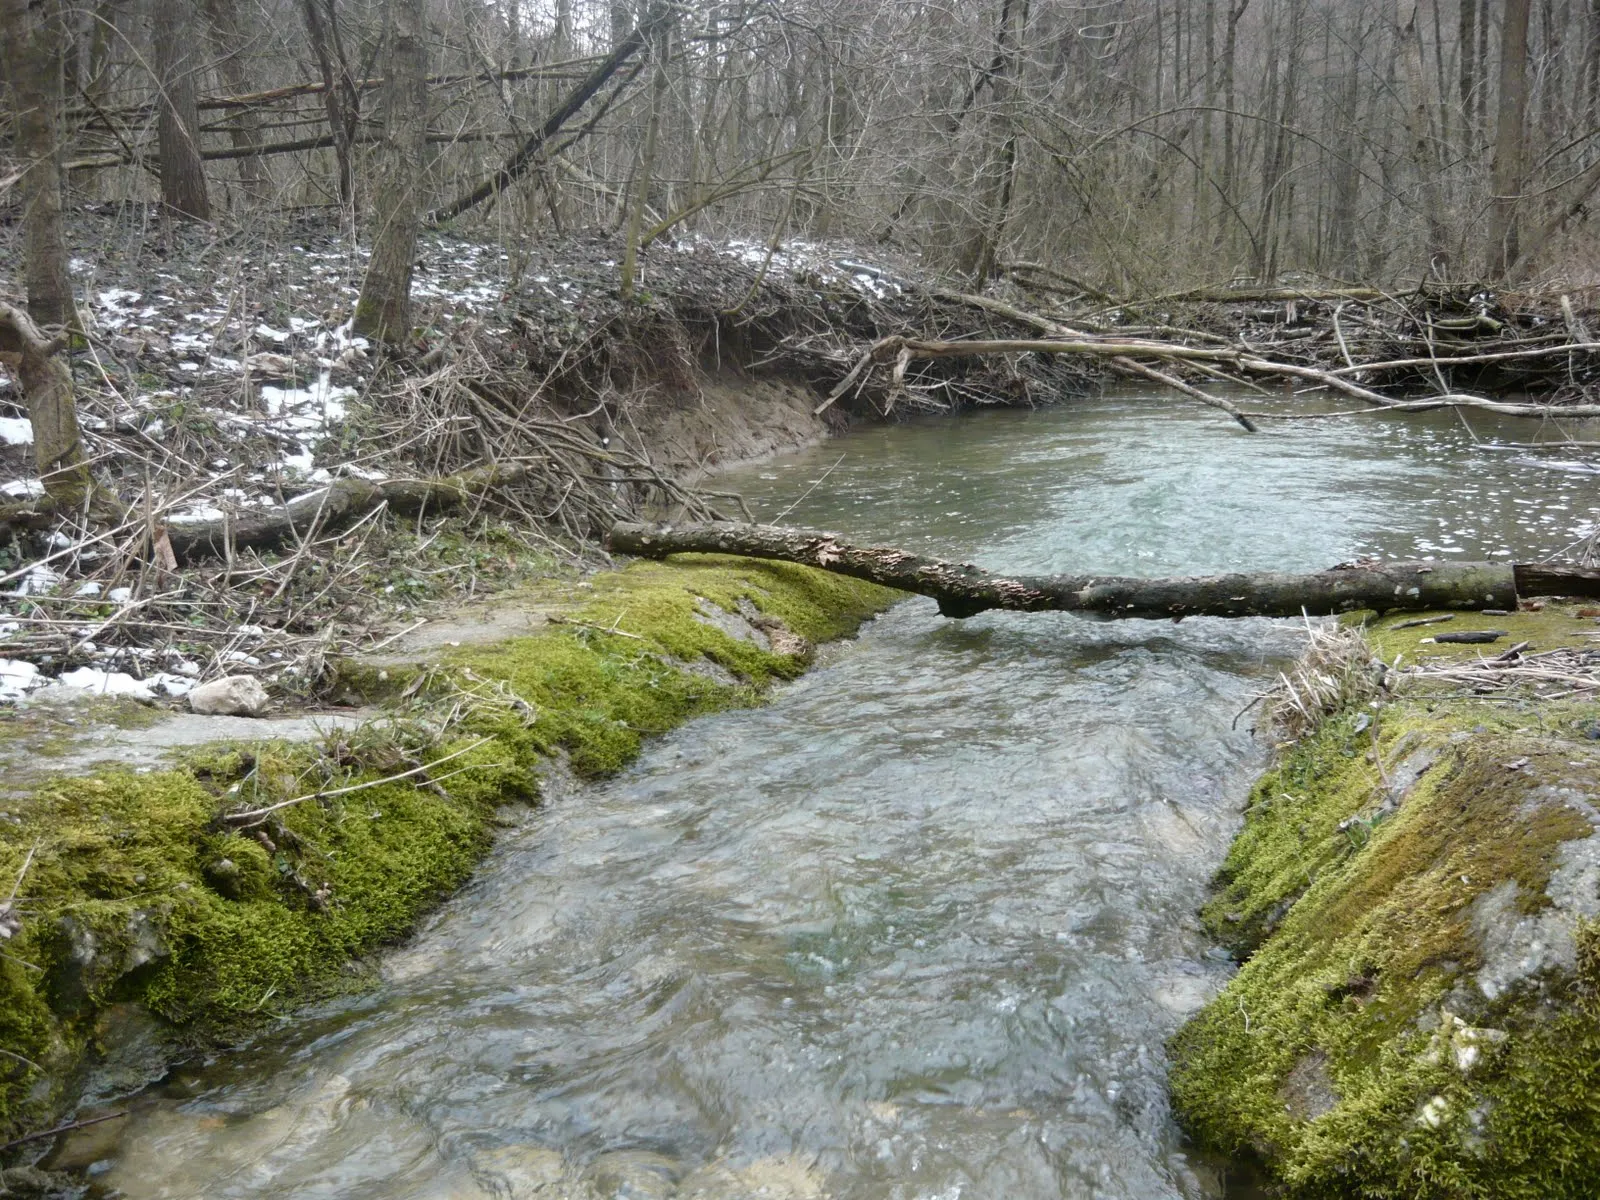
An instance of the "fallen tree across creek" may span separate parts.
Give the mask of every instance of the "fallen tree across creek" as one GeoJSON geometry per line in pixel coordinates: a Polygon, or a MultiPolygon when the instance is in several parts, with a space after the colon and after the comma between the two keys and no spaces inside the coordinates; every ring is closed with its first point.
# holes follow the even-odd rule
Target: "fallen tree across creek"
{"type": "Polygon", "coordinates": [[[1156,618],[1326,615],[1356,610],[1515,609],[1519,598],[1536,595],[1600,596],[1600,568],[1499,563],[1387,562],[1342,566],[1310,574],[1262,572],[1203,577],[1144,579],[1099,575],[1002,576],[969,564],[916,555],[896,548],[852,545],[833,533],[806,529],[727,522],[674,525],[616,524],[607,543],[613,551],[656,559],[677,553],[721,553],[807,565],[934,598],[946,617],[965,618],[990,609],[1091,612],[1118,618],[1156,618]]]}

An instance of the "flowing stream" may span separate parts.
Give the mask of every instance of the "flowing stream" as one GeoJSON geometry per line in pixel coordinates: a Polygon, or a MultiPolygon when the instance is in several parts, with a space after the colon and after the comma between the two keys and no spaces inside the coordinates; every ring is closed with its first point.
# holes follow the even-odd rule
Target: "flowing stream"
{"type": "MultiPolygon", "coordinates": [[[[654,742],[620,778],[558,798],[504,837],[474,882],[389,959],[379,990],[309,1012],[136,1098],[95,1180],[130,1197],[453,1197],[984,1200],[1217,1198],[1245,1193],[1183,1143],[1165,1102],[1163,1040],[1229,976],[1229,963],[1200,935],[1194,918],[1265,752],[1237,715],[1298,645],[1294,621],[1099,622],[1056,614],[991,613],[955,623],[918,598],[896,607],[759,710],[713,716],[654,742]]],[[[1529,437],[1534,423],[1465,422],[1452,413],[1302,422],[1251,437],[1210,411],[1135,392],[1067,406],[873,428],[725,477],[761,515],[1007,568],[1155,574],[1262,568],[1315,569],[1361,554],[1533,557],[1571,544],[1600,518],[1594,470],[1569,457],[1490,449],[1478,439],[1529,437]]]]}

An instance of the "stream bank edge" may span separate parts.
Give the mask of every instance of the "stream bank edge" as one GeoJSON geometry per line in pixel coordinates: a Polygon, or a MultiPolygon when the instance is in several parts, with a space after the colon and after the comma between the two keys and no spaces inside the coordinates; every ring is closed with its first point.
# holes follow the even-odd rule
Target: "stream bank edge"
{"type": "MultiPolygon", "coordinates": [[[[1173,1109],[1196,1141],[1227,1154],[1260,1160],[1285,1196],[1297,1198],[1552,1198],[1593,1196],[1600,1178],[1600,924],[1600,706],[1592,699],[1473,695],[1417,680],[1384,692],[1375,668],[1461,650],[1423,640],[1431,631],[1399,615],[1366,625],[1363,650],[1346,665],[1355,681],[1314,727],[1281,748],[1248,797],[1244,821],[1202,915],[1205,927],[1243,961],[1237,976],[1170,1042],[1173,1109]]],[[[1544,651],[1564,644],[1594,648],[1592,610],[1555,605],[1489,618],[1544,651]]]]}
{"type": "Polygon", "coordinates": [[[187,749],[166,769],[139,773],[112,765],[84,775],[47,776],[23,796],[7,799],[0,823],[0,877],[18,882],[0,969],[0,1143],[48,1125],[73,1103],[135,1091],[181,1054],[241,1036],[306,1004],[371,982],[363,956],[406,935],[420,918],[464,883],[489,847],[502,805],[537,802],[542,770],[558,759],[586,778],[612,774],[636,757],[643,739],[702,713],[758,703],[773,684],[802,674],[816,644],[850,635],[900,594],[808,568],[685,555],[669,564],[640,563],[526,596],[529,633],[494,642],[436,647],[406,660],[340,663],[334,690],[344,698],[382,705],[383,717],[355,729],[335,729],[320,743],[215,744],[187,749]],[[237,816],[300,798],[260,819],[237,816]]]}

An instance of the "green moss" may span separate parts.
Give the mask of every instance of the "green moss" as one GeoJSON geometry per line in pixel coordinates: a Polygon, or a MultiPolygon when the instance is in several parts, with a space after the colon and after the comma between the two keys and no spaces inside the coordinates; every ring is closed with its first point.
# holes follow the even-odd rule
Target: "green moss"
{"type": "Polygon", "coordinates": [[[1579,930],[1579,968],[1526,981],[1489,1001],[1475,983],[1486,952],[1480,935],[1487,892],[1514,897],[1504,922],[1549,910],[1548,885],[1566,844],[1593,836],[1600,751],[1581,734],[1600,714],[1595,704],[1486,705],[1421,694],[1372,714],[1343,713],[1285,752],[1258,784],[1204,920],[1248,959],[1232,982],[1172,1041],[1174,1107],[1196,1138],[1225,1152],[1260,1155],[1291,1197],[1391,1197],[1592,1196],[1600,1179],[1600,1026],[1593,1001],[1600,937],[1579,930]],[[1482,1059],[1465,1072],[1453,1061],[1451,1037],[1480,1037],[1482,1059]]]}
{"type": "Polygon", "coordinates": [[[20,928],[0,959],[0,1141],[50,1120],[104,1005],[137,1001],[198,1042],[234,1035],[301,1002],[352,986],[351,961],[406,933],[423,913],[463,882],[487,846],[497,805],[536,799],[539,761],[560,749],[587,775],[615,771],[639,752],[640,740],[697,713],[756,701],[766,686],[801,671],[804,653],[774,653],[702,619],[708,603],[732,613],[747,605],[812,641],[837,637],[896,599],[896,593],[802,568],[700,557],[602,575],[549,608],[570,621],[496,646],[462,650],[434,666],[341,667],[336,688],[382,694],[407,717],[332,734],[323,745],[204,746],[181,753],[170,770],[50,779],[5,806],[10,816],[0,823],[0,887],[17,878],[20,928]],[[296,801],[245,823],[224,816],[296,801]],[[723,669],[714,679],[693,669],[704,661],[723,669]]]}
{"type": "Polygon", "coordinates": [[[1414,625],[1420,619],[1448,615],[1442,610],[1430,613],[1396,613],[1364,621],[1366,637],[1378,655],[1392,665],[1400,658],[1407,663],[1439,657],[1493,655],[1521,642],[1528,642],[1530,651],[1544,651],[1566,646],[1593,647],[1596,643],[1592,635],[1600,631],[1593,615],[1597,610],[1594,605],[1551,600],[1533,602],[1542,605],[1536,610],[1527,608],[1500,616],[1477,613],[1455,613],[1450,621],[1427,625],[1414,625]],[[1495,643],[1475,646],[1433,642],[1437,634],[1485,630],[1503,631],[1508,635],[1495,643]]]}
{"type": "MultiPolygon", "coordinates": [[[[537,718],[525,737],[539,754],[564,749],[580,774],[602,775],[619,769],[638,753],[641,737],[666,730],[693,715],[753,702],[767,684],[796,676],[804,667],[804,654],[777,653],[729,633],[704,618],[704,605],[711,604],[730,614],[739,613],[741,601],[811,642],[848,634],[898,596],[886,589],[797,566],[694,554],[662,563],[644,562],[595,578],[588,601],[556,616],[568,620],[538,634],[486,648],[464,649],[447,657],[443,666],[469,691],[484,692],[482,684],[502,685],[534,707],[537,718]],[[713,663],[737,679],[731,684],[684,668],[702,661],[713,663]]],[[[503,729],[510,716],[486,707],[476,729],[503,729]]]]}

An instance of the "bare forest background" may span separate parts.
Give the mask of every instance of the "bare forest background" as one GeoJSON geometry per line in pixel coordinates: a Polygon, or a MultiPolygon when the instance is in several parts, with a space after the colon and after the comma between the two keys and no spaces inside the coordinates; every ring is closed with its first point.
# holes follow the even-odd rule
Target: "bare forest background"
{"type": "Polygon", "coordinates": [[[753,0],[665,5],[608,0],[6,0],[9,161],[0,172],[11,205],[50,135],[71,203],[163,200],[169,211],[213,220],[265,208],[323,207],[364,238],[415,218],[526,235],[607,227],[637,243],[683,232],[798,237],[885,245],[979,281],[1027,263],[1044,264],[1091,289],[1144,297],[1182,286],[1297,273],[1371,283],[1541,276],[1589,283],[1589,202],[1600,185],[1600,0],[945,0],[753,0]],[[406,190],[397,210],[384,188],[406,190]]]}

